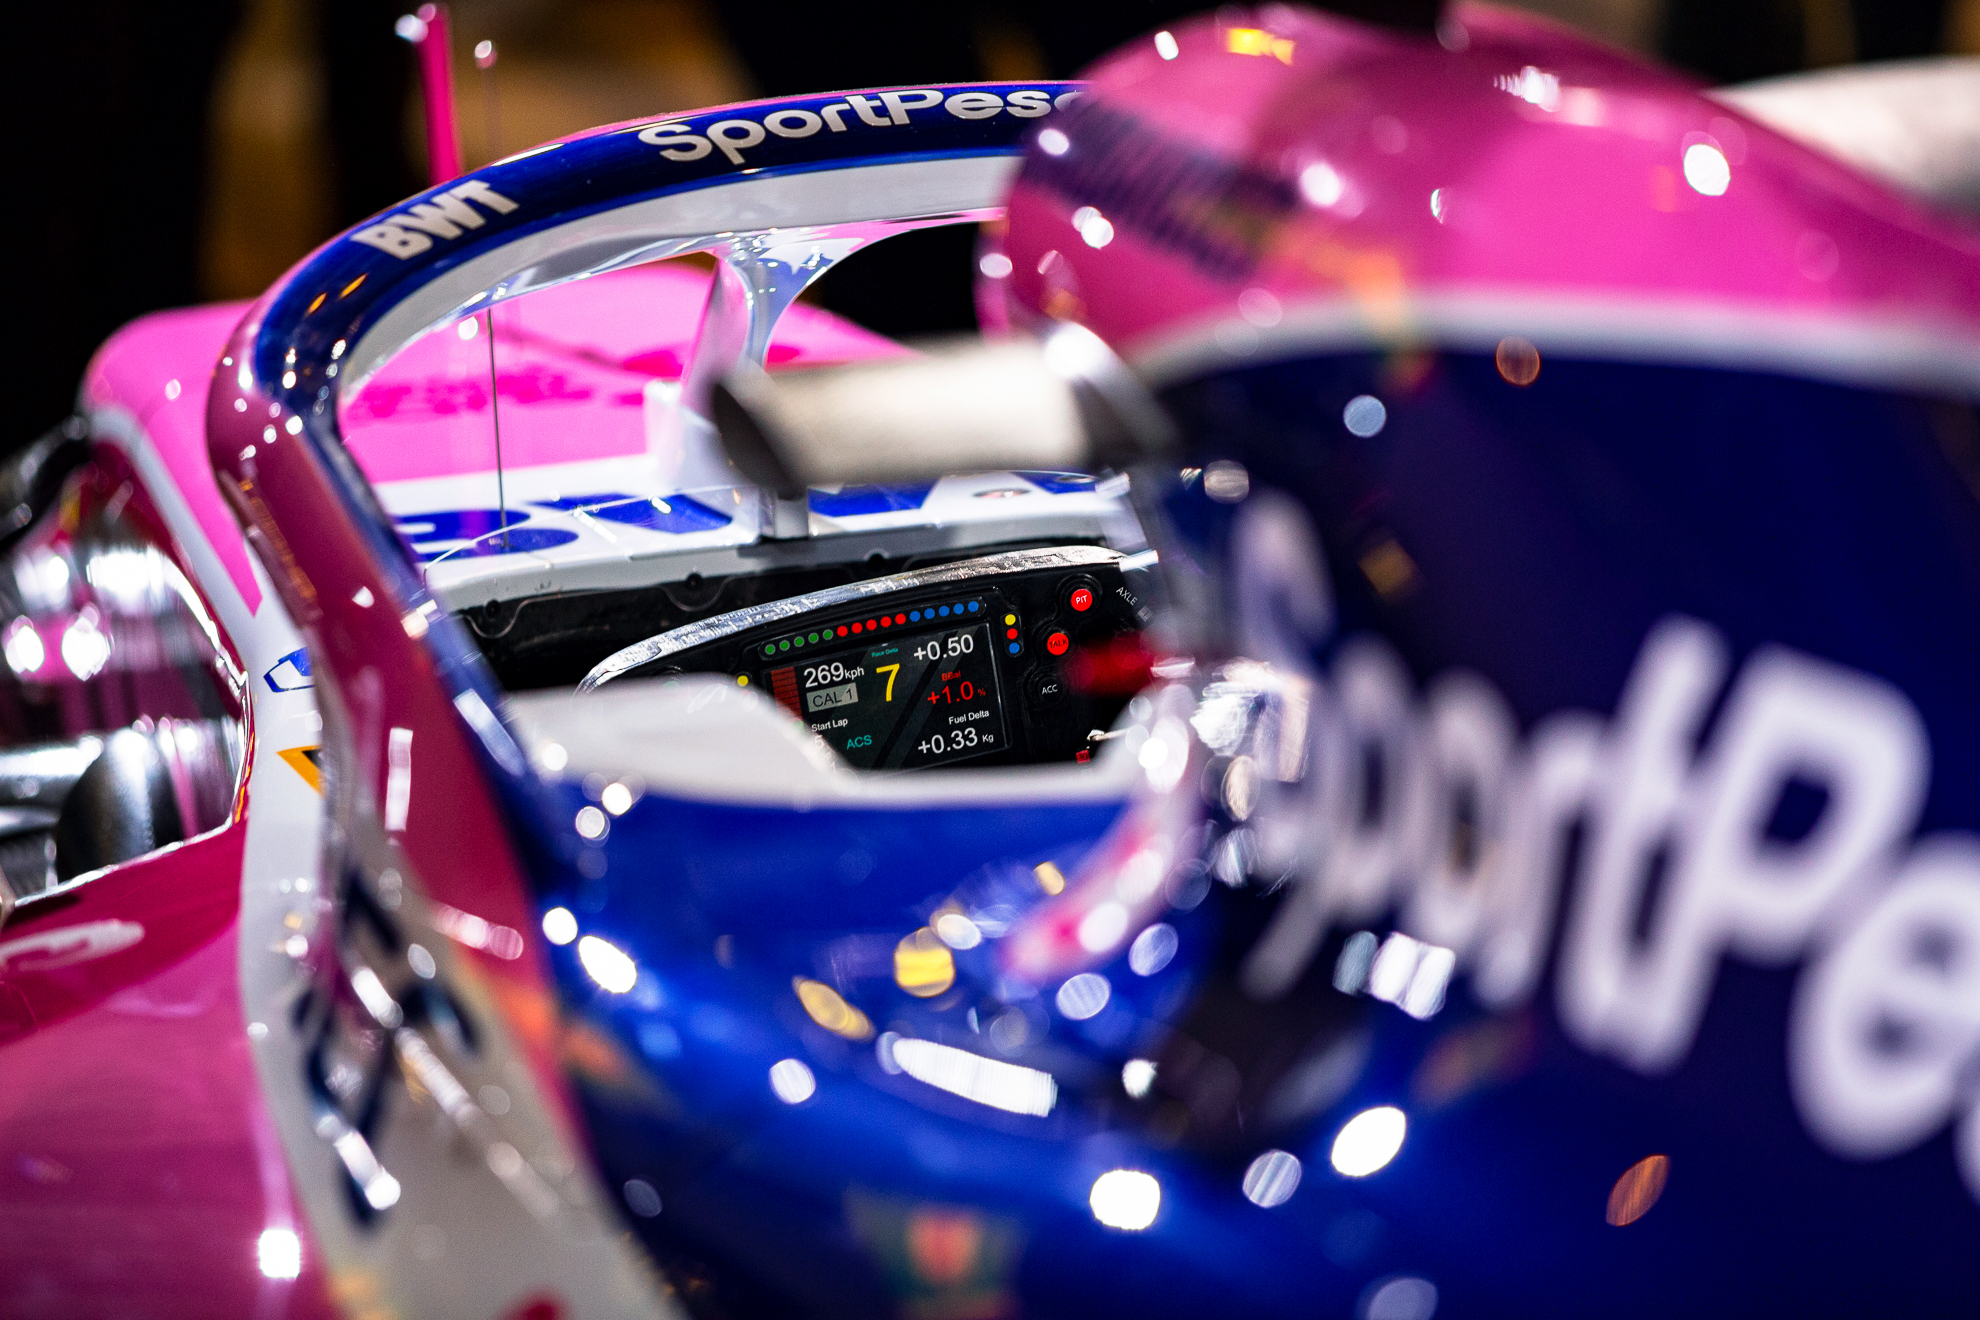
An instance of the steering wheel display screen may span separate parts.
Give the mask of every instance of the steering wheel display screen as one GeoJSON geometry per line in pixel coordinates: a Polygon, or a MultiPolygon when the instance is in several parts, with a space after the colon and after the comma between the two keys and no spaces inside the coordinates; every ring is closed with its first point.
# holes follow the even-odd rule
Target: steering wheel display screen
{"type": "Polygon", "coordinates": [[[598,663],[579,690],[623,676],[716,672],[773,700],[855,769],[888,771],[1089,761],[1129,697],[1148,680],[1146,653],[1136,635],[1148,617],[1114,550],[1086,544],[1016,550],[949,563],[752,606],[655,635],[598,663]]]}
{"type": "MultiPolygon", "coordinates": [[[[915,769],[1005,751],[1008,738],[989,621],[917,629],[903,614],[869,621],[880,634],[860,647],[811,651],[808,635],[802,658],[769,669],[764,676],[774,698],[855,767],[866,769],[915,769]]],[[[971,602],[976,608],[964,617],[984,617],[981,602],[971,602]]]]}

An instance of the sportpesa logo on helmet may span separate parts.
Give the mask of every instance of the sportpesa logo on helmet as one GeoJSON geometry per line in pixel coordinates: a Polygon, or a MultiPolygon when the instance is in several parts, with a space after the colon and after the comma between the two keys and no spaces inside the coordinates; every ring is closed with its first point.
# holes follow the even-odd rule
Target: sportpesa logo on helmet
{"type": "Polygon", "coordinates": [[[1707,622],[1668,616],[1646,638],[1613,717],[1559,710],[1522,737],[1505,697],[1475,672],[1445,671],[1418,698],[1396,652],[1371,633],[1348,638],[1324,677],[1293,657],[1310,653],[1311,638],[1283,636],[1287,619],[1330,620],[1318,549],[1291,501],[1266,494],[1245,507],[1233,537],[1249,649],[1307,670],[1305,775],[1265,791],[1249,822],[1266,857],[1298,875],[1300,885],[1243,964],[1244,986],[1259,999],[1282,995],[1303,973],[1328,930],[1400,912],[1402,930],[1453,951],[1482,1002],[1500,1008],[1529,998],[1543,969],[1562,884],[1576,887],[1561,937],[1555,999],[1562,1024],[1581,1045],[1651,1074],[1675,1068],[1689,1051],[1724,955],[1772,966],[1813,959],[1797,990],[1789,1041],[1794,1100],[1813,1135],[1840,1156],[1888,1156],[1919,1144],[1958,1116],[1961,1172],[1980,1199],[1980,1107],[1960,1084],[1980,1039],[1974,984],[1935,973],[1956,948],[1980,947],[1980,835],[1946,832],[1913,839],[1930,776],[1928,730],[1913,703],[1891,683],[1781,646],[1761,648],[1731,675],[1727,640],[1707,622]]]}

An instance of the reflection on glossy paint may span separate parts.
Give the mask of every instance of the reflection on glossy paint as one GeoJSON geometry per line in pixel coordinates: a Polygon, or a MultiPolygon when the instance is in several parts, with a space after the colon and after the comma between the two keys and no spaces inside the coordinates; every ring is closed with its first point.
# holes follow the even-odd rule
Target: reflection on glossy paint
{"type": "Polygon", "coordinates": [[[1361,1320],[1432,1320],[1438,1304],[1438,1289],[1428,1280],[1413,1276],[1401,1276],[1379,1281],[1365,1292],[1359,1309],[1361,1320]]]}
{"type": "Polygon", "coordinates": [[[1347,994],[1358,994],[1366,985],[1380,942],[1378,937],[1371,931],[1359,931],[1345,941],[1337,961],[1331,984],[1338,990],[1347,994]]]}
{"type": "Polygon", "coordinates": [[[362,1134],[346,1125],[332,1114],[325,1114],[318,1122],[319,1134],[331,1136],[332,1148],[366,1201],[375,1210],[386,1210],[397,1204],[402,1192],[401,1184],[378,1161],[369,1143],[362,1134]]]}
{"type": "Polygon", "coordinates": [[[803,978],[795,978],[793,984],[801,1005],[812,1020],[827,1030],[851,1040],[864,1040],[872,1034],[872,1024],[865,1014],[849,1004],[832,988],[820,982],[803,978]]]}
{"type": "Polygon", "coordinates": [[[1537,347],[1528,340],[1515,336],[1510,336],[1501,340],[1496,347],[1494,358],[1498,372],[1507,382],[1522,387],[1530,386],[1540,376],[1541,358],[1537,347]]]}
{"type": "Polygon", "coordinates": [[[980,1056],[969,1051],[922,1039],[898,1038],[891,1042],[890,1056],[901,1072],[926,1084],[979,1103],[1013,1113],[1043,1117],[1052,1111],[1058,1095],[1055,1078],[1043,1071],[980,1056]]]}
{"type": "Polygon", "coordinates": [[[1239,27],[1225,29],[1225,47],[1228,52],[1241,55],[1274,58],[1290,66],[1296,47],[1294,39],[1280,36],[1264,29],[1239,27]]]}
{"type": "Polygon", "coordinates": [[[1175,60],[1179,54],[1179,43],[1173,34],[1167,30],[1162,30],[1154,34],[1153,42],[1158,55],[1165,60],[1175,60]]]}
{"type": "Polygon", "coordinates": [[[301,1270],[301,1245],[297,1232],[287,1228],[268,1228],[260,1234],[257,1243],[257,1263],[261,1274],[270,1279],[290,1280],[299,1277],[301,1270]]]}
{"type": "Polygon", "coordinates": [[[1642,1159],[1625,1171],[1611,1190],[1606,1207],[1606,1221],[1613,1226],[1626,1226],[1642,1218],[1658,1201],[1668,1181],[1670,1162],[1666,1155],[1656,1154],[1642,1159]]]}
{"type": "Polygon", "coordinates": [[[1120,902],[1108,900],[1093,907],[1082,919],[1077,929],[1077,937],[1081,947],[1092,953],[1101,953],[1113,949],[1126,933],[1129,919],[1128,909],[1120,902]]]}
{"type": "Polygon", "coordinates": [[[629,992],[637,982],[638,970],[632,958],[613,944],[596,936],[585,936],[577,942],[578,957],[585,970],[600,987],[611,993],[622,994],[629,992]]]}
{"type": "MultiPolygon", "coordinates": [[[[1414,1017],[1425,1020],[1441,1009],[1456,960],[1453,950],[1417,940],[1395,931],[1382,942],[1367,971],[1365,989],[1370,996],[1397,1005],[1414,1017]]],[[[1352,970],[1348,966],[1350,952],[1360,957],[1368,947],[1357,936],[1349,941],[1336,968],[1335,985],[1345,989],[1343,981],[1352,970]]]]}
{"type": "Polygon", "coordinates": [[[108,661],[111,650],[110,638],[98,628],[94,610],[87,608],[64,631],[61,643],[61,653],[65,664],[78,680],[87,680],[100,671],[108,661]]]}
{"type": "Polygon", "coordinates": [[[1387,419],[1386,408],[1378,398],[1363,394],[1350,399],[1343,412],[1343,423],[1350,432],[1358,437],[1369,438],[1378,434],[1384,429],[1387,419]]]}
{"type": "Polygon", "coordinates": [[[521,957],[526,945],[520,932],[449,905],[435,902],[431,906],[432,921],[436,930],[463,946],[486,952],[503,959],[512,961],[521,957]]]}
{"type": "Polygon", "coordinates": [[[635,1214],[643,1218],[654,1218],[662,1212],[662,1201],[656,1189],[643,1179],[631,1179],[624,1183],[622,1190],[627,1207],[635,1214]]]}
{"type": "Polygon", "coordinates": [[[1152,1224],[1159,1210],[1161,1198],[1160,1183],[1151,1175],[1137,1170],[1115,1169],[1101,1175],[1092,1186],[1088,1202],[1097,1220],[1106,1226],[1131,1231],[1144,1230],[1152,1224]]]}
{"type": "Polygon", "coordinates": [[[1561,92],[1559,77],[1528,64],[1515,75],[1502,75],[1495,80],[1495,86],[1519,99],[1548,112],[1556,110],[1560,104],[1561,92]]]}
{"type": "Polygon", "coordinates": [[[899,941],[894,956],[894,972],[896,983],[909,994],[923,998],[933,997],[946,991],[955,982],[955,964],[950,950],[930,928],[924,927],[899,941]]]}
{"type": "Polygon", "coordinates": [[[1166,923],[1156,923],[1141,932],[1130,947],[1128,957],[1130,969],[1139,976],[1154,976],[1170,963],[1179,947],[1179,937],[1174,927],[1166,923]]]}
{"type": "Polygon", "coordinates": [[[805,1063],[795,1058],[786,1058],[773,1065],[769,1073],[770,1086],[777,1098],[790,1105],[798,1105],[809,1099],[816,1092],[816,1082],[813,1073],[805,1063]]]}
{"type": "Polygon", "coordinates": [[[1241,1186],[1247,1199],[1264,1208],[1276,1207],[1288,1201],[1297,1189],[1302,1177],[1303,1167],[1298,1158],[1286,1150],[1267,1150],[1251,1162],[1244,1175],[1241,1186]]]}
{"type": "Polygon", "coordinates": [[[1724,154],[1716,147],[1707,143],[1694,143],[1685,150],[1683,157],[1683,170],[1686,180],[1695,191],[1708,196],[1720,196],[1726,192],[1730,183],[1730,166],[1724,154]]]}
{"type": "Polygon", "coordinates": [[[1071,218],[1074,227],[1088,246],[1097,249],[1106,247],[1113,239],[1115,231],[1113,225],[1097,208],[1090,206],[1081,206],[1074,211],[1071,218]]]}
{"type": "Polygon", "coordinates": [[[982,942],[983,934],[978,925],[967,916],[957,912],[946,912],[937,918],[933,927],[938,937],[952,949],[965,950],[977,947],[982,942]]]}
{"type": "Polygon", "coordinates": [[[1332,207],[1340,201],[1344,192],[1344,183],[1339,173],[1328,162],[1316,162],[1305,167],[1300,173],[1298,182],[1302,196],[1315,205],[1322,207],[1332,207]]]}
{"type": "Polygon", "coordinates": [[[16,675],[25,678],[38,672],[46,659],[46,647],[33,623],[25,617],[18,617],[8,626],[4,639],[4,655],[9,666],[16,675]]]}
{"type": "Polygon", "coordinates": [[[567,908],[559,906],[547,910],[542,919],[542,929],[546,938],[553,944],[561,946],[571,944],[578,936],[578,926],[574,914],[567,908]]]}
{"type": "Polygon", "coordinates": [[[1401,1109],[1391,1106],[1380,1106],[1363,1111],[1348,1121],[1336,1136],[1330,1152],[1330,1161],[1337,1171],[1349,1177],[1365,1177],[1387,1166],[1398,1155],[1405,1138],[1408,1120],[1401,1109]]]}
{"type": "Polygon", "coordinates": [[[411,745],[413,732],[410,728],[394,727],[388,730],[387,767],[384,795],[383,824],[388,832],[396,833],[405,830],[409,817],[411,786],[411,745]]]}
{"type": "Polygon", "coordinates": [[[1072,1020],[1086,1020],[1095,1016],[1105,1008],[1111,997],[1111,985],[1105,977],[1097,973],[1087,972],[1072,977],[1060,987],[1055,997],[1055,1004],[1063,1015],[1072,1020]]]}
{"type": "Polygon", "coordinates": [[[116,610],[128,613],[154,613],[160,608],[165,592],[168,561],[154,549],[147,547],[137,548],[108,548],[91,555],[85,563],[84,574],[91,587],[116,610]]]}

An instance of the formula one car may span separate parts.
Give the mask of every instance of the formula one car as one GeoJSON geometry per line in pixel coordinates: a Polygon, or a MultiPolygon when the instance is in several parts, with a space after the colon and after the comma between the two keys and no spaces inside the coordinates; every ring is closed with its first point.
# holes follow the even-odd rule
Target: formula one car
{"type": "Polygon", "coordinates": [[[1520,16],[1460,6],[1433,37],[1273,7],[1162,31],[1101,65],[1092,83],[901,88],[782,99],[594,130],[447,180],[324,245],[255,303],[150,316],[115,336],[90,368],[81,418],[5,468],[0,989],[6,1166],[0,1309],[21,1315],[1160,1315],[1257,1309],[1340,1316],[1958,1313],[1980,1285],[1980,848],[1970,836],[1980,499],[1980,238],[1971,221],[1848,169],[1666,75],[1520,16]],[[1009,336],[911,353],[795,299],[839,259],[902,228],[993,221],[979,264],[985,320],[1009,336]]]}

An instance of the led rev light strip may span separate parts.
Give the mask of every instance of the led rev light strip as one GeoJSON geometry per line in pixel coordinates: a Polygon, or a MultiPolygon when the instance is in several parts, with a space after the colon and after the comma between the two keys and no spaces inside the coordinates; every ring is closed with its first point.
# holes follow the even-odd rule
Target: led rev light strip
{"type": "Polygon", "coordinates": [[[948,618],[965,619],[984,616],[983,602],[978,599],[890,613],[839,624],[766,642],[759,651],[766,658],[811,646],[815,646],[902,626],[948,618]]]}

